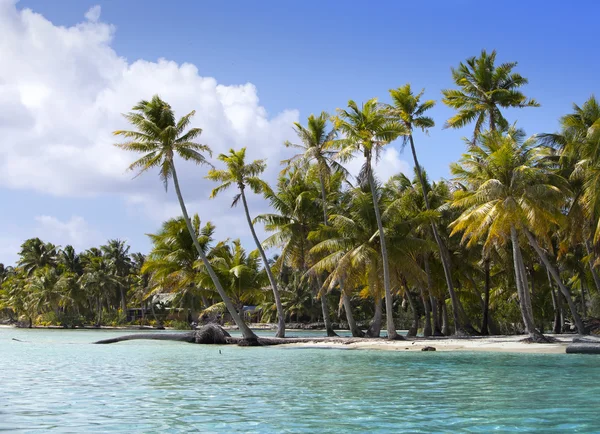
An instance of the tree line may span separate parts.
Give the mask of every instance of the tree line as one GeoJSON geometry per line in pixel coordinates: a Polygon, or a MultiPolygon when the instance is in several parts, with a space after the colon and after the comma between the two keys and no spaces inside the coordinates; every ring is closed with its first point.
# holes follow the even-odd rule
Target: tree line
{"type": "Polygon", "coordinates": [[[474,126],[459,160],[451,165],[452,180],[431,181],[419,162],[414,130],[426,131],[436,124],[427,112],[436,104],[407,84],[389,91],[389,104],[374,98],[361,104],[351,101],[332,116],[324,112],[294,126],[298,139],[284,144],[298,152],[283,163],[277,185],[270,185],[260,176],[266,168],[266,160],[247,161],[245,147],[219,155],[213,167],[211,147],[196,142],[203,130],[190,127],[194,111],[177,120],[171,106],[158,96],[140,102],[125,116],[134,129],[113,132],[125,140],[115,146],[143,155],[128,167],[139,174],[156,169],[165,188],[172,182],[183,216],[166,222],[151,238],[152,248],[148,255],[129,255],[125,244],[117,240],[78,255],[78,269],[66,258],[76,256],[72,248],[60,249],[36,239],[24,242],[16,268],[2,268],[1,304],[7,311],[32,317],[41,311],[95,312],[98,323],[103,310],[126,309],[127,303],[137,299],[141,305],[158,293],[173,293],[181,304],[204,314],[227,312],[247,340],[257,338],[244,319],[244,306],[259,305],[263,320],[277,322],[277,337],[285,337],[285,322],[323,319],[328,336],[335,335],[331,318],[342,314],[354,336],[378,336],[384,327],[389,339],[400,339],[396,331],[400,318],[409,318],[409,335],[421,328],[424,335],[526,333],[535,341],[543,341],[546,329],[557,333],[572,329],[584,335],[592,326],[590,318],[598,311],[598,242],[600,238],[600,128],[600,106],[593,96],[560,119],[560,131],[526,136],[516,123],[505,118],[505,109],[540,106],[520,90],[529,81],[515,71],[517,62],[496,64],[496,52],[482,52],[451,69],[455,88],[442,90],[442,102],[456,111],[444,127],[459,128],[474,126]],[[175,164],[176,157],[208,167],[206,178],[216,183],[210,197],[235,189],[232,206],[241,205],[257,250],[247,253],[238,240],[213,241],[214,226],[187,212],[175,164]],[[412,177],[401,173],[382,183],[372,170],[384,147],[398,140],[411,151],[415,168],[412,177]],[[272,212],[254,217],[248,205],[247,194],[259,194],[271,205],[272,212]],[[352,177],[343,165],[355,157],[364,163],[357,177],[352,177]],[[271,236],[260,241],[253,225],[262,223],[271,236]],[[276,259],[268,260],[264,248],[279,248],[276,259]]]}

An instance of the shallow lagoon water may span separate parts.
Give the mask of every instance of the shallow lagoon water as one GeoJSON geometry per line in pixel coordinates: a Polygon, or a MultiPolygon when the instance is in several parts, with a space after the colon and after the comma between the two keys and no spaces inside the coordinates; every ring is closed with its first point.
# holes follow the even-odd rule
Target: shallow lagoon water
{"type": "Polygon", "coordinates": [[[392,352],[361,350],[335,350],[270,348],[242,348],[234,346],[203,346],[176,342],[134,341],[110,345],[89,345],[93,341],[131,332],[78,330],[74,331],[0,329],[0,430],[24,432],[204,432],[234,433],[451,432],[600,432],[600,413],[595,399],[600,393],[600,356],[449,352],[392,352]]]}

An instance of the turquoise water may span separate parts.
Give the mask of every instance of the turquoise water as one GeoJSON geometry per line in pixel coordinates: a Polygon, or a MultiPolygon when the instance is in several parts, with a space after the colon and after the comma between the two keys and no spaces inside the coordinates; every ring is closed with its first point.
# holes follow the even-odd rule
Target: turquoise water
{"type": "Polygon", "coordinates": [[[89,345],[93,340],[119,335],[123,332],[0,329],[0,431],[37,432],[72,432],[333,433],[364,432],[378,433],[415,432],[600,432],[600,414],[596,399],[600,394],[600,357],[577,355],[517,355],[494,353],[404,353],[349,350],[220,347],[156,341],[135,341],[103,346],[89,345]]]}

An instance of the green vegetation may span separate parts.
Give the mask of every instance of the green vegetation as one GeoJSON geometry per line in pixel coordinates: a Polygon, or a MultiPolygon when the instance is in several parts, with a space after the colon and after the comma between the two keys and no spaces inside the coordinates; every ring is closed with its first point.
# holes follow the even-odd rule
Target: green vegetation
{"type": "Polygon", "coordinates": [[[0,267],[0,307],[7,318],[27,324],[75,326],[128,323],[185,327],[192,321],[234,321],[246,340],[257,339],[246,322],[278,322],[278,337],[284,337],[286,322],[322,322],[329,336],[335,335],[333,321],[346,324],[354,336],[379,336],[384,320],[389,339],[399,339],[397,328],[407,328],[410,335],[475,334],[526,333],[535,341],[545,341],[544,332],[574,330],[582,334],[590,332],[590,319],[600,315],[599,241],[600,227],[600,106],[593,96],[561,119],[561,131],[527,137],[502,110],[540,106],[520,91],[528,80],[515,72],[516,62],[495,65],[496,53],[482,52],[451,71],[456,88],[444,90],[442,102],[457,111],[445,124],[452,129],[474,125],[465,142],[465,153],[451,167],[453,179],[432,182],[419,162],[414,130],[426,131],[436,124],[427,114],[436,101],[424,99],[424,89],[416,94],[409,84],[390,90],[391,103],[385,104],[373,98],[360,105],[351,100],[332,117],[324,112],[292,127],[298,135],[298,143],[284,143],[299,152],[285,162],[277,184],[271,187],[261,177],[267,161],[245,162],[246,148],[219,155],[215,164],[224,164],[223,169],[211,167],[209,146],[194,143],[202,130],[190,127],[194,111],[177,121],[171,107],[157,96],[138,103],[126,117],[134,130],[114,132],[128,140],[116,146],[143,154],[129,168],[140,173],[156,168],[165,187],[172,180],[183,216],[169,220],[151,237],[152,248],[148,255],[130,254],[128,245],[118,239],[77,254],[71,246],[60,248],[35,238],[23,242],[16,267],[0,267]],[[247,252],[238,240],[214,241],[214,226],[188,214],[175,168],[176,156],[212,168],[202,175],[218,183],[211,197],[231,187],[238,188],[232,206],[241,201],[257,250],[247,252]],[[397,140],[410,147],[414,163],[414,178],[401,173],[382,183],[372,169],[384,146],[397,140]],[[270,204],[272,211],[252,218],[246,197],[247,187],[270,204]],[[363,159],[362,171],[354,180],[343,165],[359,154],[363,159]],[[271,236],[259,241],[253,225],[262,223],[271,236]],[[269,261],[263,248],[277,248],[278,255],[269,261]]]}

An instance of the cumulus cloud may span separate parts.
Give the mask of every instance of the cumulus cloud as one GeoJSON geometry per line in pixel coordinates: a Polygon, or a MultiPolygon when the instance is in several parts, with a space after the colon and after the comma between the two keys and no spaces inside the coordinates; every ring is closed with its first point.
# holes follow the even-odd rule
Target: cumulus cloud
{"type": "MultiPolygon", "coordinates": [[[[216,154],[235,148],[248,147],[248,159],[268,158],[269,165],[265,178],[273,183],[280,169],[279,161],[289,156],[289,150],[282,146],[283,141],[295,139],[291,125],[300,118],[298,111],[291,109],[272,115],[260,104],[256,87],[252,83],[224,86],[211,77],[204,77],[195,65],[187,63],[180,64],[164,59],[153,62],[142,60],[131,62],[120,56],[111,46],[116,30],[112,25],[101,21],[101,8],[95,5],[85,15],[85,21],[70,27],[60,27],[30,9],[18,10],[13,0],[0,0],[0,57],[3,61],[0,70],[0,188],[34,191],[56,196],[75,197],[105,195],[122,197],[131,212],[144,214],[145,218],[160,220],[180,214],[174,196],[165,194],[155,173],[134,179],[124,170],[136,156],[114,148],[112,131],[129,127],[121,115],[137,102],[157,94],[170,103],[179,117],[196,109],[193,125],[203,128],[201,142],[209,145],[216,154]]],[[[213,185],[203,177],[207,170],[183,162],[179,169],[185,196],[192,212],[200,210],[216,223],[231,220],[230,194],[209,203],[208,195],[213,185]]],[[[64,240],[81,242],[86,223],[76,217],[64,223],[47,216],[38,218],[38,224],[64,235],[64,240]]],[[[383,179],[406,168],[395,149],[389,148],[377,170],[383,179]]],[[[253,214],[266,211],[265,202],[252,197],[253,214]]],[[[238,220],[231,226],[243,227],[243,217],[240,210],[238,220]]],[[[361,165],[359,158],[353,164],[361,165]]]]}

